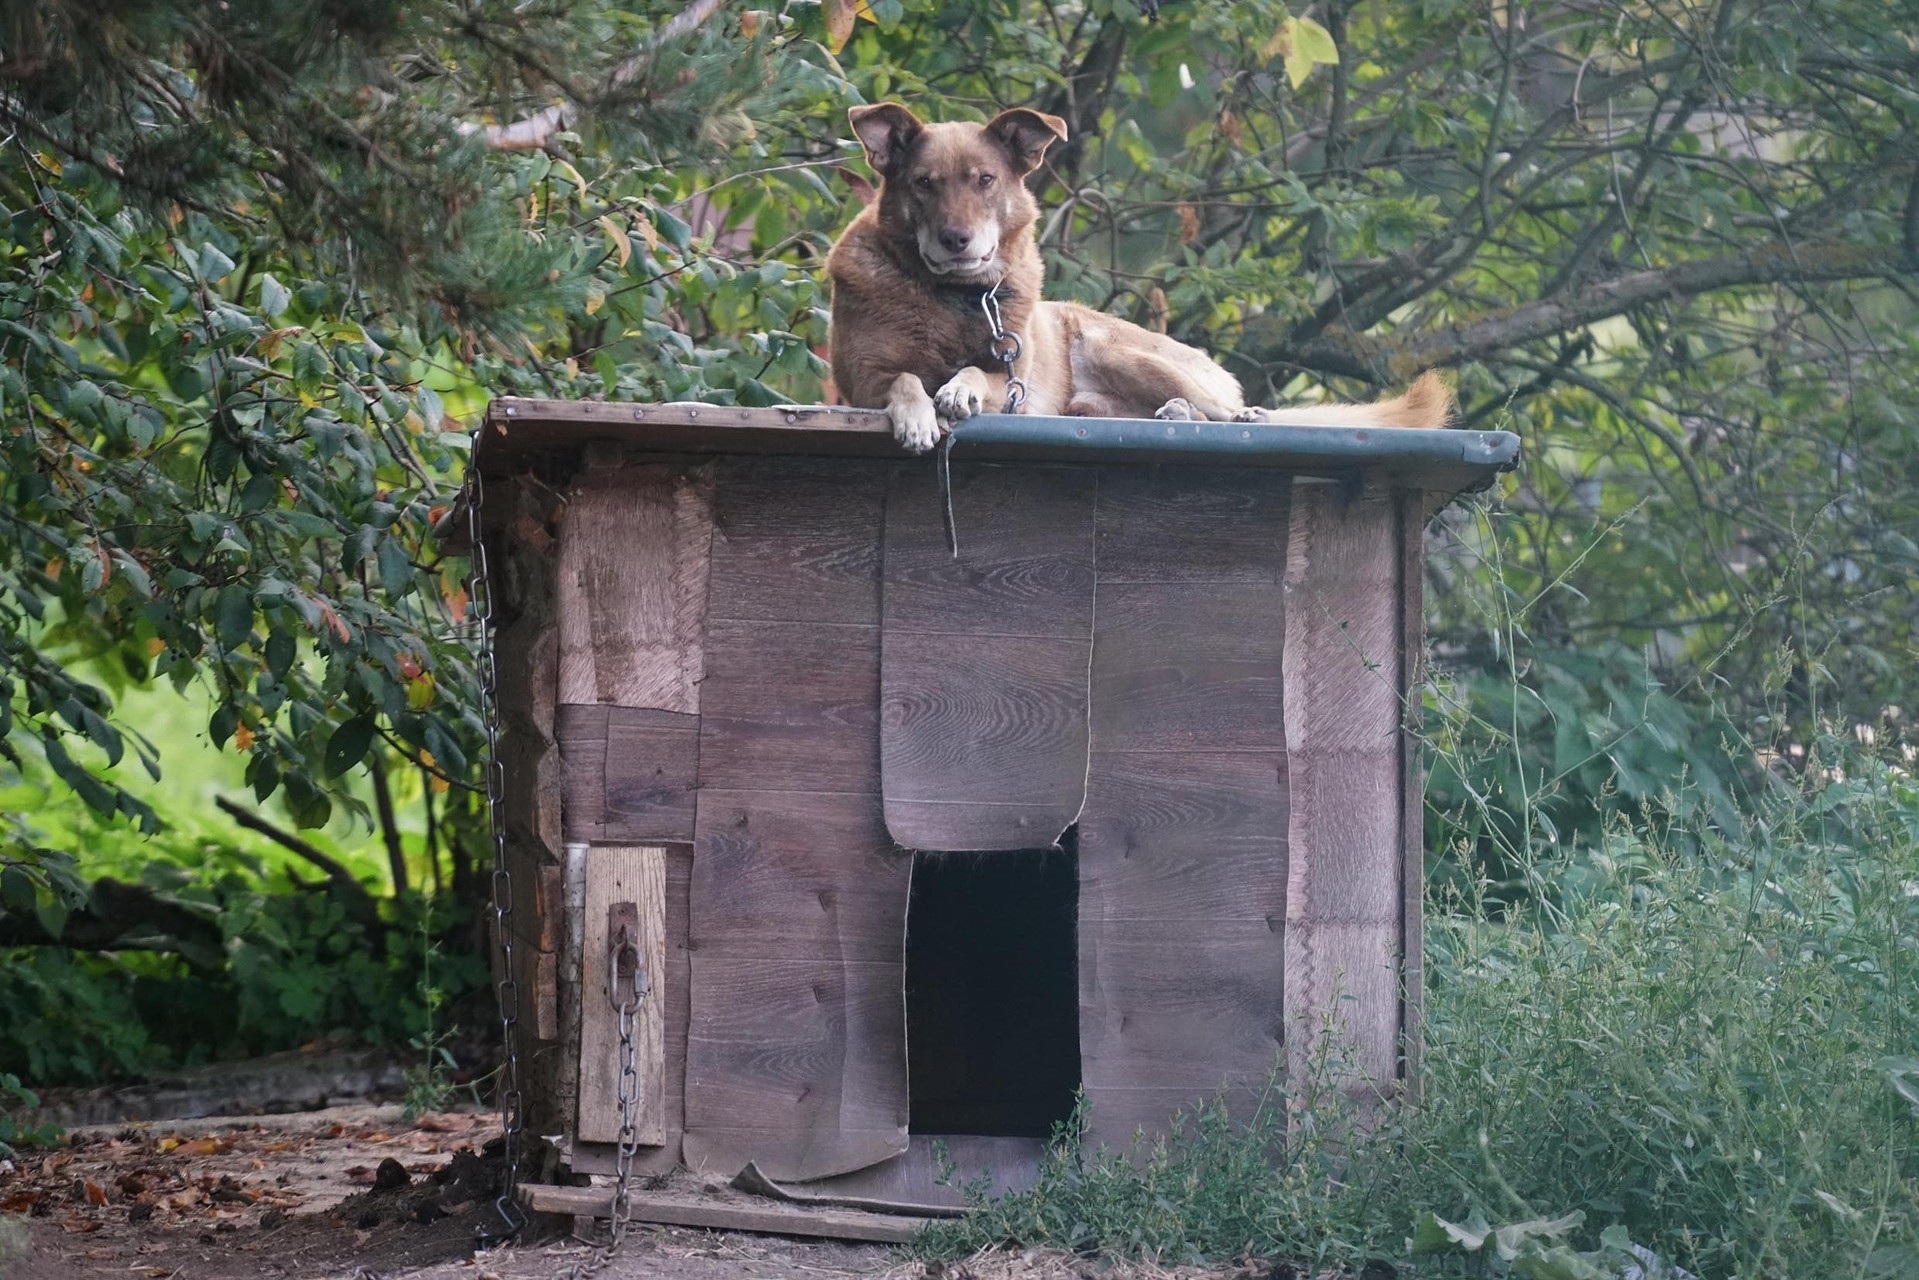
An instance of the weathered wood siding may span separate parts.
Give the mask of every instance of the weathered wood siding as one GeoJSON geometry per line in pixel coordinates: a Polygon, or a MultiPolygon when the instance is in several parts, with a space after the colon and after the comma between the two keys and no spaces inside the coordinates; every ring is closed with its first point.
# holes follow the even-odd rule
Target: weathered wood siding
{"type": "Polygon", "coordinates": [[[752,1159],[774,1179],[808,1179],[860,1168],[907,1149],[903,925],[911,861],[888,840],[882,821],[878,721],[880,674],[879,549],[887,464],[734,459],[721,461],[707,627],[695,844],[690,900],[694,1025],[688,1044],[685,1153],[694,1168],[731,1173],[752,1159]]]}
{"type": "Polygon", "coordinates": [[[887,830],[904,847],[940,851],[1002,851],[1052,847],[1081,812],[1086,786],[1087,676],[1092,627],[1095,476],[1091,468],[1021,467],[984,463],[953,466],[953,503],[961,523],[957,558],[948,542],[942,493],[930,467],[898,467],[892,479],[886,506],[882,646],[882,774],[887,830]]]}
{"type": "MultiPolygon", "coordinates": [[[[562,838],[589,843],[588,861],[631,845],[663,850],[658,1141],[645,1168],[676,1162],[730,1174],[751,1159],[774,1179],[809,1180],[880,1166],[901,1186],[923,1182],[910,1150],[903,990],[910,849],[1010,851],[1048,845],[1079,822],[1079,1044],[1095,1139],[1118,1145],[1223,1087],[1237,1107],[1251,1105],[1277,1065],[1298,1072],[1334,1027],[1354,1091],[1394,1091],[1417,1042],[1421,849],[1418,762],[1402,726],[1418,672],[1422,496],[1298,479],[1264,468],[956,464],[960,559],[950,557],[931,465],[882,460],[721,457],[695,465],[619,464],[586,469],[571,489],[558,546],[513,551],[548,582],[544,619],[501,636],[527,677],[517,703],[515,846],[539,888],[525,920],[530,986],[553,988],[559,889],[549,865],[562,838]]],[[[605,1081],[545,1037],[538,1115],[571,1105],[574,1081],[605,1081]]],[[[593,1000],[605,962],[589,946],[580,973],[560,975],[560,999],[593,1000]]],[[[606,1168],[605,1122],[582,1119],[576,1169],[606,1168]]],[[[580,1033],[601,1054],[595,1014],[580,1033]]]]}

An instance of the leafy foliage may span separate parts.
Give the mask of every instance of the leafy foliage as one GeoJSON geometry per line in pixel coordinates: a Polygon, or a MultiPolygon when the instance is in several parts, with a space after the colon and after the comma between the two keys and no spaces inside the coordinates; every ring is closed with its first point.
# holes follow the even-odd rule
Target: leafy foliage
{"type": "Polygon", "coordinates": [[[420,985],[420,939],[447,931],[446,910],[412,895],[384,903],[378,917],[368,918],[360,902],[325,884],[304,892],[291,892],[287,877],[237,849],[194,842],[182,848],[170,834],[152,849],[138,888],[203,923],[211,940],[198,949],[145,953],[130,949],[110,958],[42,947],[0,952],[0,1069],[32,1080],[90,1082],[196,1064],[213,1055],[258,1053],[340,1035],[398,1046],[431,1026],[430,1009],[485,988],[485,962],[466,952],[434,961],[430,989],[420,985]]]}

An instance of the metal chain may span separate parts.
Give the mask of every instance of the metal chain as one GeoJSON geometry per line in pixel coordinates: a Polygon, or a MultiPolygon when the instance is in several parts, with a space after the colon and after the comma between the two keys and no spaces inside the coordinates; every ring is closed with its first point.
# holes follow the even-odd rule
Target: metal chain
{"type": "Polygon", "coordinates": [[[618,1016],[619,1056],[618,1098],[621,1122],[618,1140],[616,1172],[617,1177],[610,1231],[611,1248],[618,1249],[630,1215],[630,1179],[637,1141],[636,1109],[639,1101],[639,1078],[637,1066],[637,1017],[641,999],[649,994],[649,978],[640,962],[636,940],[622,940],[610,963],[613,982],[609,994],[618,1016]],[[623,971],[629,962],[631,971],[623,971]]]}
{"type": "Polygon", "coordinates": [[[468,589],[470,612],[478,628],[476,657],[481,715],[486,737],[485,786],[488,819],[494,852],[492,891],[495,940],[502,970],[496,983],[503,1050],[502,1074],[499,1092],[504,1162],[502,1189],[495,1205],[501,1224],[498,1229],[478,1231],[484,1243],[493,1244],[516,1238],[529,1219],[516,1200],[524,1122],[517,1035],[519,996],[514,950],[509,924],[513,909],[512,883],[508,869],[504,812],[504,765],[500,757],[497,671],[493,641],[494,603],[488,553],[482,530],[483,483],[477,464],[470,459],[465,486],[471,556],[468,589]]]}
{"type": "Polygon", "coordinates": [[[569,1271],[569,1280],[587,1280],[609,1266],[620,1248],[630,1219],[630,1181],[637,1145],[637,1109],[639,1098],[639,1076],[637,1064],[637,1021],[641,1000],[650,994],[650,979],[641,963],[637,940],[623,933],[609,950],[608,997],[616,1012],[619,1042],[619,1068],[617,1090],[621,1123],[617,1142],[616,1179],[608,1238],[594,1259],[576,1265],[569,1271]]]}
{"type": "Polygon", "coordinates": [[[1029,388],[1017,375],[1016,365],[1023,352],[1023,346],[1020,336],[1004,328],[998,294],[1003,282],[1003,278],[982,294],[981,305],[988,322],[992,337],[991,348],[993,355],[1005,365],[1008,374],[1007,399],[1003,413],[1017,413],[1027,398],[1029,388]]]}

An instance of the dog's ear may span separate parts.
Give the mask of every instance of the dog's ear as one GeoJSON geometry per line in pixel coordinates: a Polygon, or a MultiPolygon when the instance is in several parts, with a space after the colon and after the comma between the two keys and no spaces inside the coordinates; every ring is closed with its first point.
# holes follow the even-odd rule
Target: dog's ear
{"type": "Polygon", "coordinates": [[[1067,137],[1067,127],[1064,121],[1054,116],[1025,108],[1016,108],[1002,112],[985,126],[986,132],[1001,144],[1022,176],[1038,167],[1047,148],[1055,142],[1064,142],[1067,137]]]}
{"type": "Polygon", "coordinates": [[[864,147],[869,163],[876,173],[885,176],[903,155],[925,126],[909,109],[896,102],[851,107],[848,114],[852,129],[864,147]]]}

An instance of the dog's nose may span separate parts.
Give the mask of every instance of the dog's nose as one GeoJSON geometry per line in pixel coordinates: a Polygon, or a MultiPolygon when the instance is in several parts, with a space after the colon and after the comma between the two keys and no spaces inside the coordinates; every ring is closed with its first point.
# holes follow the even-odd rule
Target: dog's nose
{"type": "Polygon", "coordinates": [[[967,231],[960,229],[948,229],[940,233],[939,240],[942,246],[950,253],[959,254],[967,248],[971,238],[967,231]]]}

